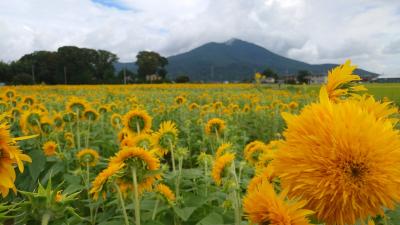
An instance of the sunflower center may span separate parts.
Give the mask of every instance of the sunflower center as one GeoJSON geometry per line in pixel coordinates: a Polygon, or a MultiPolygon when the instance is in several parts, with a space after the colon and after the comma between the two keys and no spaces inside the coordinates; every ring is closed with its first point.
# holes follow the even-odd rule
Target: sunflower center
{"type": "Polygon", "coordinates": [[[359,162],[347,162],[345,168],[344,168],[347,175],[353,180],[359,181],[362,180],[365,175],[368,171],[368,169],[365,163],[359,162]]]}

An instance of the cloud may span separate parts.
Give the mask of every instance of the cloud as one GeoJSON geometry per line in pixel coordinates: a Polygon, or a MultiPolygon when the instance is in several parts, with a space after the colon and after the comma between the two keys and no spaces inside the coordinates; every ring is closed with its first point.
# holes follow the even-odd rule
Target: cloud
{"type": "Polygon", "coordinates": [[[310,0],[154,0],[33,0],[0,1],[0,59],[6,61],[15,60],[27,53],[37,50],[54,50],[63,45],[73,45],[108,50],[117,54],[122,61],[134,61],[137,52],[141,50],[154,50],[166,55],[178,54],[210,41],[222,42],[234,37],[253,42],[281,55],[312,63],[341,63],[346,59],[350,58],[362,68],[381,73],[399,75],[400,67],[397,63],[400,59],[399,41],[400,31],[400,2],[396,0],[340,0],[332,1],[310,0]]]}

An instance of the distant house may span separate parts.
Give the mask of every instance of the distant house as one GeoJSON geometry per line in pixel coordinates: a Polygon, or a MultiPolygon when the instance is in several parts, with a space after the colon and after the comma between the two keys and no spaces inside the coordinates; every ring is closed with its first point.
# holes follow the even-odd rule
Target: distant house
{"type": "Polygon", "coordinates": [[[157,81],[158,81],[162,80],[161,76],[160,76],[156,74],[152,74],[150,75],[146,75],[146,81],[150,82],[157,81]]]}
{"type": "Polygon", "coordinates": [[[371,82],[384,83],[400,83],[400,76],[396,76],[398,77],[378,77],[371,80],[371,82]]]}
{"type": "Polygon", "coordinates": [[[307,79],[309,84],[319,84],[326,83],[327,81],[327,76],[325,75],[310,75],[312,76],[307,76],[306,79],[307,79]]]}
{"type": "Polygon", "coordinates": [[[275,79],[272,77],[265,77],[267,78],[263,77],[261,80],[261,83],[275,83],[275,79]]]}

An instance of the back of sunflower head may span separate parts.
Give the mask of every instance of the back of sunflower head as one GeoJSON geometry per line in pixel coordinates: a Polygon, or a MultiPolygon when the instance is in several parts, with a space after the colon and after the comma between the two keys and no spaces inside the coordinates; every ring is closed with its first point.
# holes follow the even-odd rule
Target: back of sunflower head
{"type": "Polygon", "coordinates": [[[351,61],[347,60],[344,64],[336,67],[330,71],[328,73],[327,83],[321,88],[325,88],[329,98],[332,101],[337,102],[347,97],[354,96],[358,96],[357,92],[368,90],[362,85],[360,85],[356,82],[361,80],[360,76],[353,73],[357,66],[351,65],[351,61]]]}

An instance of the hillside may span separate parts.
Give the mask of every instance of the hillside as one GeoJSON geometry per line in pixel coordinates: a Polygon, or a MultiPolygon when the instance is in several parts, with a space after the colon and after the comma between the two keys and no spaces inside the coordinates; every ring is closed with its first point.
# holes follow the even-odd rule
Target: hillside
{"type": "MultiPolygon", "coordinates": [[[[180,75],[188,75],[192,81],[239,81],[247,79],[251,79],[256,71],[261,71],[267,67],[271,68],[281,76],[285,76],[295,74],[300,70],[308,70],[315,74],[324,74],[330,69],[336,66],[336,64],[318,64],[314,65],[284,57],[274,53],[258,45],[237,39],[232,39],[228,41],[221,43],[210,42],[185,53],[168,57],[169,64],[167,67],[168,73],[168,77],[172,79],[180,75]]],[[[120,63],[115,66],[118,71],[125,66],[129,69],[136,70],[136,66],[132,63],[120,63]]],[[[377,74],[359,69],[356,72],[363,77],[376,76],[377,74]]]]}

